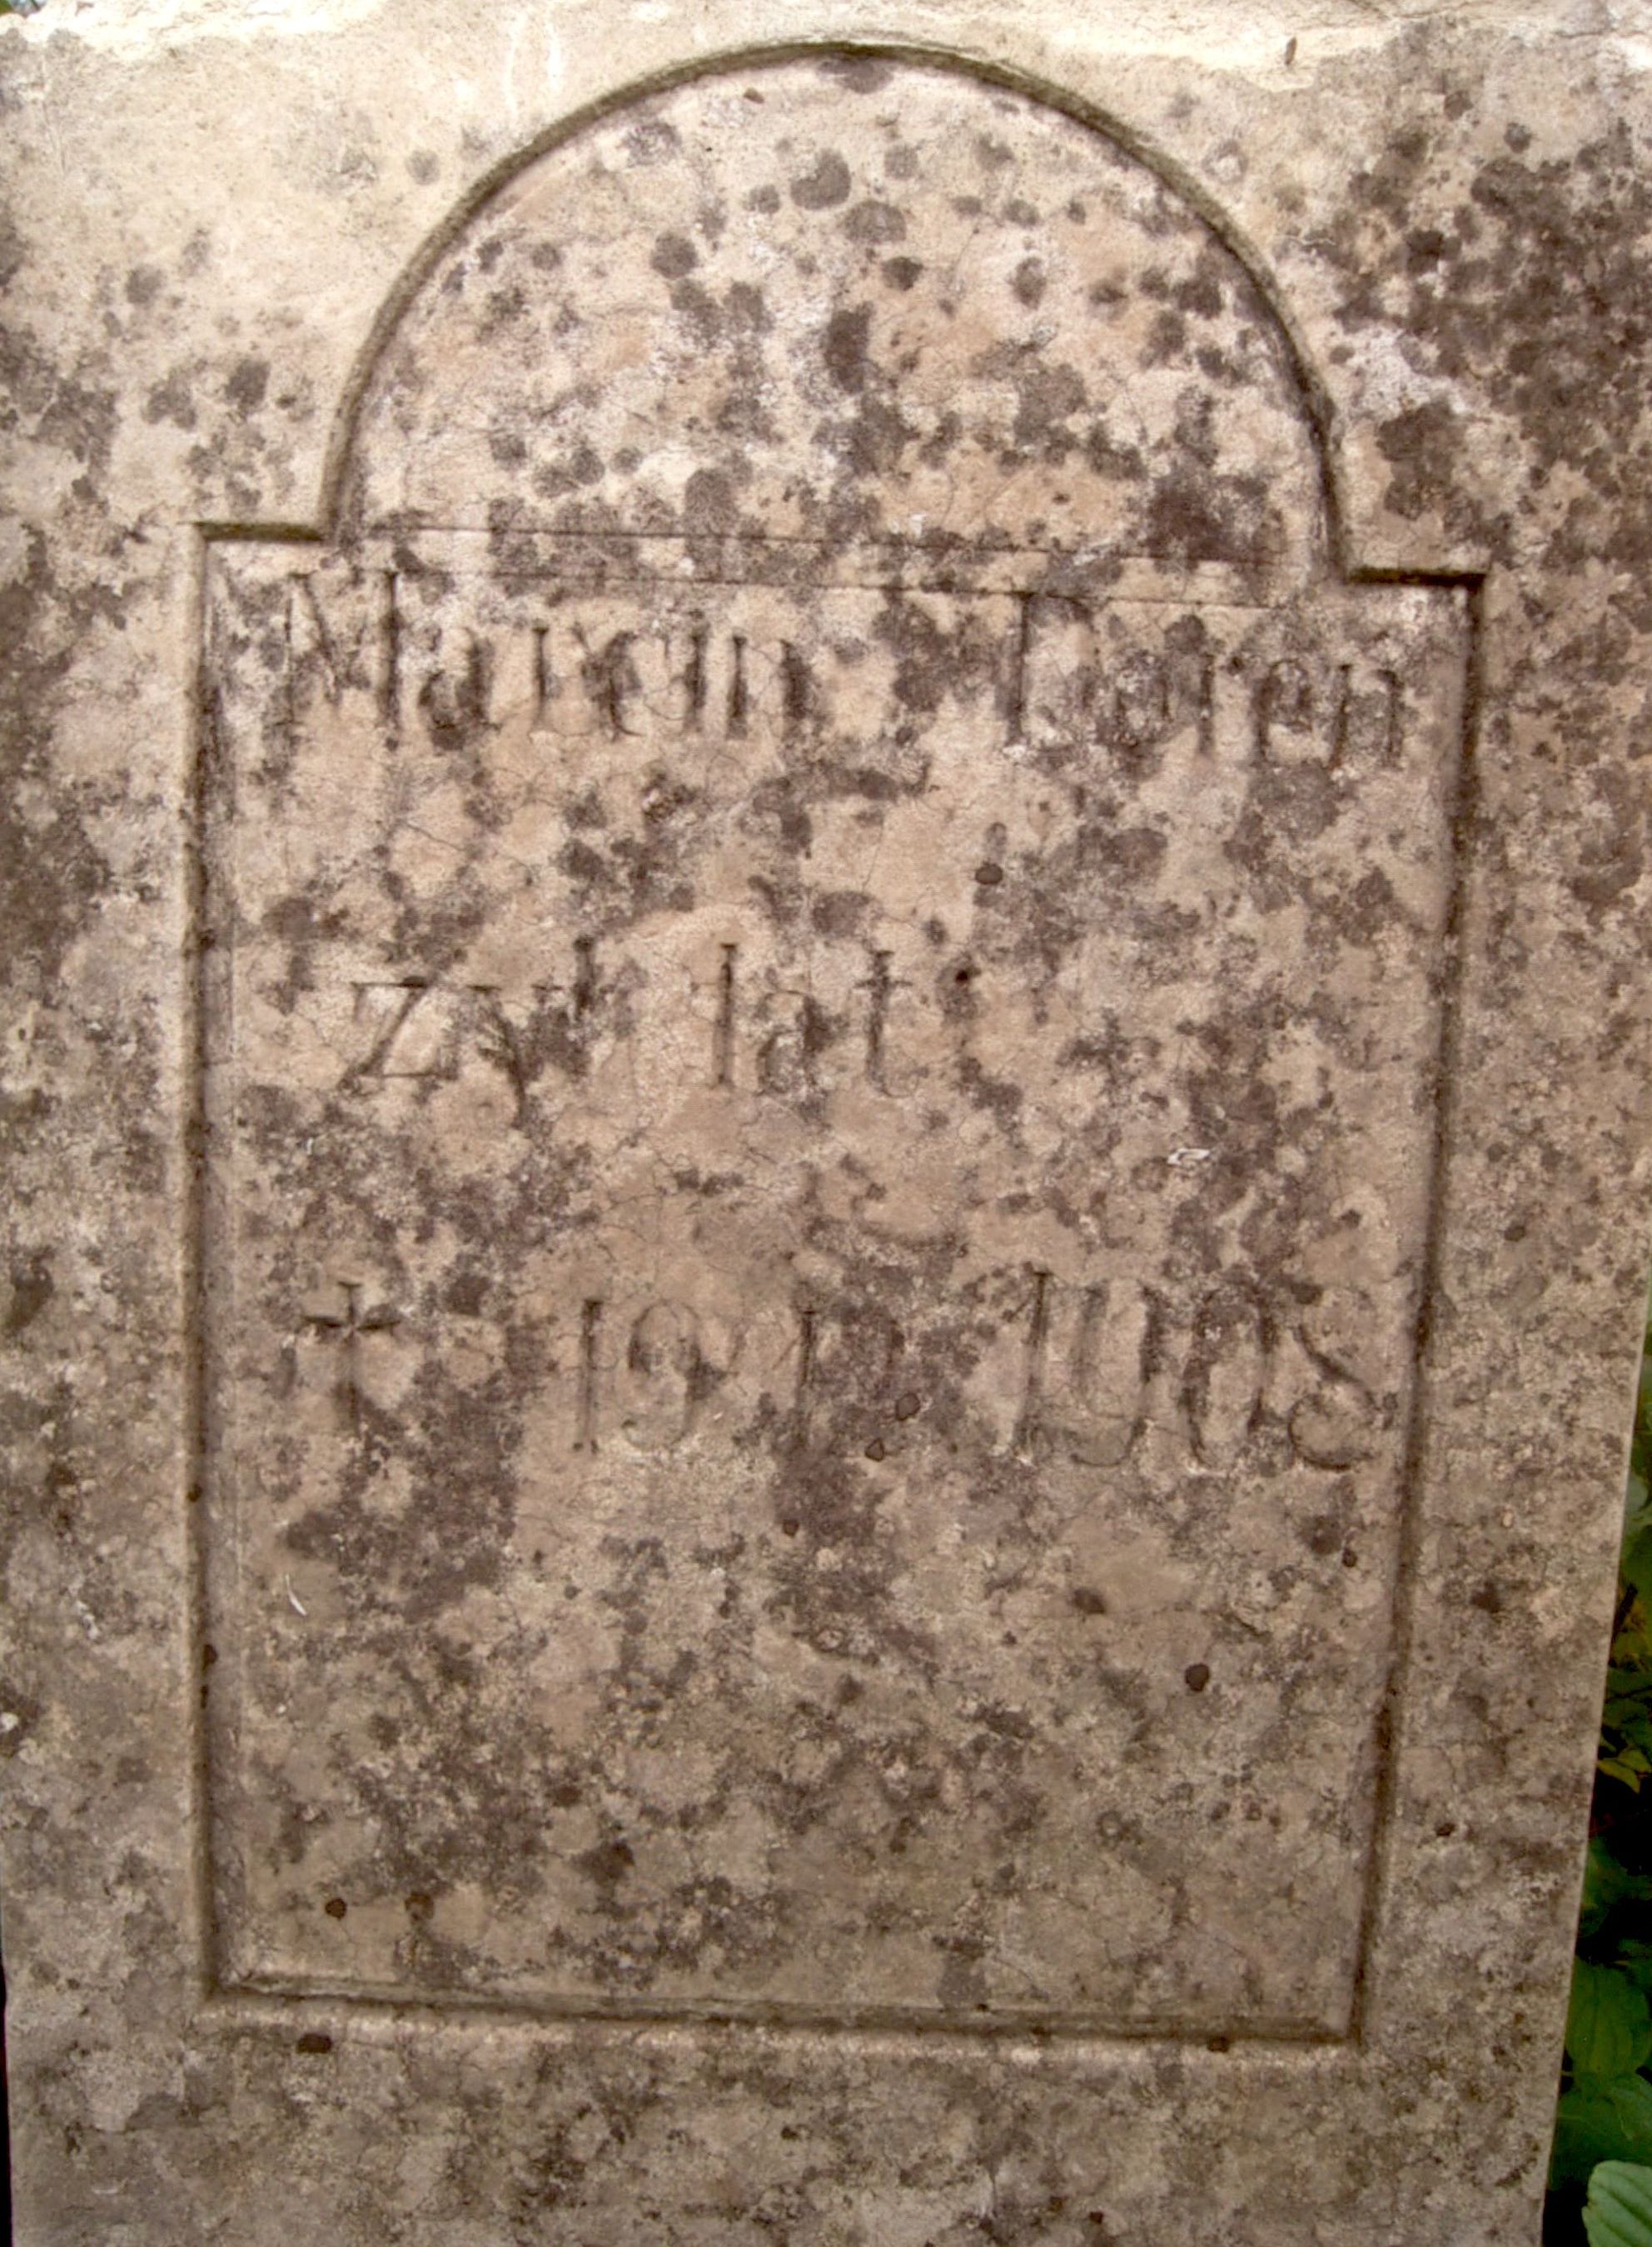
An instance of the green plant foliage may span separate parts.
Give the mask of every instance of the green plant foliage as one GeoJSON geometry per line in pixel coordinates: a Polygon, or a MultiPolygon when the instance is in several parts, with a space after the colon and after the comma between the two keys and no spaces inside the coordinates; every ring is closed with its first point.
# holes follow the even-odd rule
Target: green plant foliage
{"type": "Polygon", "coordinates": [[[1576,1963],[1566,2033],[1566,2051],[1577,2078],[1633,2075],[1652,2054],[1652,2019],[1645,1996],[1628,1974],[1616,1967],[1595,1965],[1580,1959],[1576,1963]]]}
{"type": "MultiPolygon", "coordinates": [[[[1652,1675],[1615,1665],[1608,1671],[1601,1767],[1604,1773],[1638,1791],[1642,1780],[1652,1774],[1652,1675]]],[[[1652,1540],[1643,1533],[1636,1541],[1636,1560],[1652,1588],[1652,1540]]],[[[1628,1555],[1624,1581],[1641,1602],[1646,1599],[1647,1588],[1628,1575],[1628,1555]]]]}
{"type": "MultiPolygon", "coordinates": [[[[1610,1915],[1620,1904],[1652,1898],[1652,1880],[1631,1875],[1601,1839],[1594,1837],[1587,1846],[1580,1919],[1580,1933],[1586,1937],[1598,1934],[1610,1915]]],[[[1627,1938],[1622,1949],[1625,1957],[1640,1947],[1627,1938]]],[[[1652,1957],[1652,1945],[1647,1945],[1649,1956],[1652,1957]]],[[[1606,1771],[1604,1754],[1601,1768],[1606,1771]]]]}
{"type": "Polygon", "coordinates": [[[1546,2244],[1558,2247],[1652,2247],[1652,1349],[1651,1307],[1636,1403],[1623,1528],[1618,1604],[1614,1616],[1575,1967],[1566,2032],[1566,2066],[1557,2113],[1546,2244]]]}
{"type": "Polygon", "coordinates": [[[1591,2175],[1583,2220],[1589,2247],[1652,2247],[1652,2168],[1611,2160],[1598,2164],[1591,2175]]]}
{"type": "Polygon", "coordinates": [[[1652,2164],[1652,2084],[1639,2073],[1610,2078],[1589,2078],[1573,2083],[1562,2093],[1557,2112],[1555,2145],[1551,2168],[1551,2183],[1582,2182],[1601,2161],[1627,2159],[1652,2164]]]}

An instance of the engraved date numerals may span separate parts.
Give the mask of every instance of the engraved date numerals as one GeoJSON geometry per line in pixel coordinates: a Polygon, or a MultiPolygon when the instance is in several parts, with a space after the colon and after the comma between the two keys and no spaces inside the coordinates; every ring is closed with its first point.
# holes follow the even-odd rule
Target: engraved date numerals
{"type": "Polygon", "coordinates": [[[617,1304],[592,1295],[583,1301],[579,1312],[573,1450],[589,1458],[613,1451],[650,1453],[672,1451],[695,1432],[738,1356],[741,1336],[722,1322],[672,1300],[657,1299],[640,1304],[617,1304]]]}

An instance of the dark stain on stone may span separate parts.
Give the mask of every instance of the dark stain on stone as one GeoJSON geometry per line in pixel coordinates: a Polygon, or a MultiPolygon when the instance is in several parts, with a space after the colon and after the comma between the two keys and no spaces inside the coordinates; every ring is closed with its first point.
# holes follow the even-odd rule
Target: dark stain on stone
{"type": "Polygon", "coordinates": [[[433,747],[447,752],[461,752],[491,729],[492,680],[493,662],[491,644],[478,635],[469,636],[461,668],[430,672],[419,688],[417,701],[433,747]]]}
{"type": "Polygon", "coordinates": [[[571,1861],[606,1898],[610,1899],[635,1866],[635,1854],[630,1844],[622,1837],[616,1836],[597,1844],[571,1861]]]}
{"type": "Polygon", "coordinates": [[[840,939],[857,934],[874,901],[865,892],[843,891],[816,896],[810,907],[811,925],[823,935],[840,939]]]}
{"type": "Polygon", "coordinates": [[[853,394],[864,389],[867,379],[867,359],[870,322],[870,308],[865,304],[836,310],[828,320],[823,348],[827,368],[837,387],[853,394]]]}
{"type": "Polygon", "coordinates": [[[21,1334],[38,1318],[56,1292],[51,1272],[51,1250],[35,1250],[25,1260],[13,1264],[10,1274],[10,1299],[3,1322],[3,1331],[9,1337],[21,1334]]]}
{"type": "Polygon", "coordinates": [[[808,172],[793,178],[789,184],[790,197],[798,207],[813,211],[833,208],[848,201],[851,182],[850,170],[843,158],[835,151],[823,151],[808,172]]]}
{"type": "Polygon", "coordinates": [[[1165,309],[1157,314],[1150,328],[1148,340],[1140,353],[1141,365],[1148,370],[1175,362],[1187,355],[1188,332],[1185,318],[1179,311],[1165,309]]]}
{"type": "Polygon", "coordinates": [[[1033,359],[1018,354],[1009,370],[1016,391],[1017,408],[1012,433],[1015,446],[1055,464],[1066,459],[1080,441],[1073,420],[1084,413],[1089,402],[1086,386],[1076,367],[1042,358],[1033,359]]]}
{"type": "Polygon", "coordinates": [[[531,479],[535,490],[546,499],[555,499],[578,489],[587,489],[602,482],[604,474],[603,459],[588,440],[581,439],[569,448],[536,468],[531,479]]]}
{"type": "Polygon", "coordinates": [[[242,416],[254,413],[263,405],[267,392],[270,371],[268,362],[261,358],[249,356],[238,361],[225,384],[225,394],[230,405],[242,416]]]}
{"type": "Polygon", "coordinates": [[[699,263],[699,255],[691,241],[682,233],[666,232],[656,238],[650,261],[653,270],[666,278],[678,280],[692,271],[699,263]]]}
{"type": "Polygon", "coordinates": [[[1225,307],[1225,295],[1218,270],[1206,252],[1201,257],[1192,275],[1177,284],[1172,293],[1174,302],[1184,312],[1206,319],[1219,318],[1225,307]]]}
{"type": "Polygon", "coordinates": [[[195,429],[197,417],[188,376],[182,370],[176,370],[150,389],[143,410],[145,421],[154,425],[167,420],[184,431],[195,429]]]}
{"type": "Polygon", "coordinates": [[[1188,469],[1175,471],[1155,482],[1148,504],[1147,526],[1151,551],[1166,558],[1190,563],[1199,560],[1223,561],[1250,567],[1266,566],[1282,543],[1282,528],[1269,503],[1267,489],[1261,477],[1247,474],[1214,476],[1188,469]]]}
{"type": "Polygon", "coordinates": [[[1029,309],[1034,308],[1041,302],[1048,286],[1048,274],[1043,263],[1039,258],[1028,256],[1017,266],[1013,281],[1014,291],[1019,301],[1029,309]]]}
{"type": "Polygon", "coordinates": [[[896,68],[889,62],[872,56],[850,56],[833,57],[822,64],[823,73],[834,85],[861,95],[884,92],[893,81],[896,68]]]}
{"type": "Polygon", "coordinates": [[[973,1055],[966,1055],[958,1061],[956,1074],[959,1090],[975,1105],[991,1113],[1005,1130],[1013,1129],[1024,1104],[1025,1094],[1020,1085],[991,1075],[973,1055]]]}
{"type": "Polygon", "coordinates": [[[847,214],[843,223],[846,236],[859,245],[869,248],[904,242],[907,232],[907,218],[898,208],[885,201],[869,199],[856,204],[847,214]]]}
{"type": "MultiPolygon", "coordinates": [[[[0,774],[8,794],[46,768],[58,694],[85,634],[98,619],[119,612],[119,596],[112,587],[76,593],[57,583],[44,537],[32,528],[25,532],[26,562],[0,589],[0,637],[9,653],[0,671],[0,774]]],[[[14,949],[31,958],[49,990],[60,973],[63,957],[111,885],[111,869],[91,839],[87,821],[96,809],[81,790],[67,786],[58,791],[52,816],[30,828],[27,848],[0,851],[0,914],[14,949]]]]}
{"type": "Polygon", "coordinates": [[[684,527],[693,535],[710,536],[726,533],[737,529],[740,518],[738,495],[731,476],[722,469],[700,468],[691,475],[685,488],[683,505],[684,527]]]}
{"type": "Polygon", "coordinates": [[[638,117],[625,134],[625,147],[631,163],[643,167],[662,163],[680,152],[681,139],[675,126],[658,114],[644,114],[638,117]]]}
{"type": "Polygon", "coordinates": [[[1448,400],[1434,400],[1397,414],[1378,426],[1376,434],[1377,449],[1396,470],[1384,494],[1384,505],[1403,519],[1412,520],[1434,509],[1444,508],[1449,500],[1461,446],[1458,414],[1448,400]]]}
{"type": "Polygon", "coordinates": [[[700,283],[683,277],[675,282],[671,288],[671,300],[673,309],[693,330],[699,342],[708,348],[715,345],[724,331],[723,311],[713,296],[700,283]]]}
{"type": "Polygon", "coordinates": [[[1586,784],[1598,808],[1594,830],[1577,848],[1570,884],[1574,894],[1586,904],[1601,907],[1610,904],[1638,880],[1644,866],[1646,812],[1639,783],[1631,772],[1598,764],[1587,772],[1586,784]]]}

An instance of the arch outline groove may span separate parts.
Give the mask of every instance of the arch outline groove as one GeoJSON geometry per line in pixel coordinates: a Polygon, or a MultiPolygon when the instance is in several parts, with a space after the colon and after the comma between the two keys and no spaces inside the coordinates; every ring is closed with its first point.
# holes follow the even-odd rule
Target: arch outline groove
{"type": "Polygon", "coordinates": [[[759,43],[725,49],[624,82],[585,102],[502,158],[470,186],[415,250],[384,297],[352,360],[335,407],[312,520],[201,525],[207,536],[328,541],[333,537],[363,409],[384,354],[441,257],[503,190],[535,162],[592,128],[658,95],[708,79],[806,61],[879,62],[947,73],[1014,94],[1077,123],[1146,169],[1200,221],[1241,269],[1269,312],[1315,450],[1327,549],[1334,569],[1349,582],[1383,577],[1410,582],[1471,582],[1457,572],[1367,571],[1348,550],[1348,514],[1335,411],[1286,297],[1266,262],[1217,198],[1156,141],[1089,99],[1041,74],[936,43],[835,38],[759,43]]]}
{"type": "MultiPolygon", "coordinates": [[[[1471,690],[1478,636],[1477,577],[1459,572],[1365,570],[1350,553],[1340,438],[1334,406],[1283,293],[1268,266],[1218,200],[1157,145],[1086,99],[1039,75],[947,47],[906,41],[823,39],[765,43],[721,51],[628,81],[584,104],[490,167],[424,240],[386,296],[354,358],[332,417],[313,522],[200,524],[206,545],[222,541],[333,544],[373,382],[399,329],[445,255],[529,166],[591,129],[657,96],[702,81],[803,63],[870,61],[948,74],[1014,95],[1071,120],[1143,167],[1196,218],[1246,275],[1268,314],[1315,456],[1322,566],[1343,582],[1457,587],[1469,596],[1471,690]]],[[[1235,2021],[1231,2033],[1249,2041],[1335,2045],[1362,2040],[1369,1961],[1377,1919],[1392,1793],[1393,1730],[1388,1713],[1397,1697],[1405,1641],[1413,1528],[1403,1527],[1391,1676],[1378,1729],[1376,1799],[1349,2039],[1258,2032],[1235,2021]]],[[[242,1987],[248,2004],[314,1999],[375,2007],[430,2003],[394,1993],[242,1987]]],[[[1425,1261],[1432,1274],[1439,1185],[1446,1152],[1443,1120],[1432,1156],[1434,1181],[1425,1261]]],[[[1443,1018],[1437,1086],[1448,1084],[1455,1036],[1455,1001],[1448,992],[1443,1018]]],[[[692,2020],[679,2009],[583,2012],[574,2008],[573,2018],[692,2020]]],[[[812,2025],[889,2033],[911,2026],[872,2017],[846,2021],[834,2012],[812,2025]]],[[[1403,1522],[1414,1521],[1418,1449],[1415,1429],[1410,1443],[1403,1522]]],[[[208,1992],[236,1998],[234,1980],[221,1980],[208,1937],[208,1992]]],[[[1024,2032],[1027,2022],[1001,2021],[971,2028],[966,2036],[1024,2032]]],[[[461,2008],[481,2016],[521,2017],[517,2008],[483,2002],[461,2008]]],[[[1459,846],[1447,931],[1456,929],[1463,873],[1459,846]]],[[[196,1071],[204,1117],[208,1042],[201,1028],[196,1071]]],[[[202,1733],[200,1784],[205,1835],[209,1758],[202,1733]]],[[[201,1913],[208,1923],[210,1868],[202,1842],[201,1913]]],[[[1083,2042],[1109,2040],[1088,2025],[1056,2029],[1083,2042]]],[[[1128,2042],[1164,2032],[1152,2027],[1110,2031],[1128,2042]]],[[[1468,782],[1460,772],[1457,786],[1458,845],[1468,782]]],[[[205,1640],[206,1594],[198,1590],[199,1638],[205,1640]]],[[[739,2019],[739,2011],[711,2007],[707,2019],[739,2019]]],[[[210,925],[198,883],[197,930],[210,925]]],[[[198,1406],[203,1423],[209,1410],[203,1371],[198,1406]]],[[[203,827],[204,792],[197,802],[197,852],[203,827]]],[[[205,1509],[196,1510],[196,1540],[205,1539],[205,1509]]],[[[537,2019],[559,2017],[538,2004],[529,2009],[537,2019]]],[[[938,2036],[959,2034],[954,2025],[935,2025],[938,2036]]],[[[208,1001],[200,996],[197,1018],[204,1026],[208,1001]]],[[[204,1587],[204,1545],[195,1571],[204,1587]]],[[[1418,1328],[1428,1329],[1427,1300],[1418,1328]]]]}

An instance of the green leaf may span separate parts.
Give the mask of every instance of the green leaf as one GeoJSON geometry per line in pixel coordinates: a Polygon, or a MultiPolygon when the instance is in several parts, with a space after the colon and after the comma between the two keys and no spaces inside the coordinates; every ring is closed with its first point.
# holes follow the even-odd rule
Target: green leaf
{"type": "Polygon", "coordinates": [[[1583,2220],[1589,2247],[1652,2247],[1652,2168],[1610,2159],[1597,2165],[1591,2174],[1583,2220]]]}
{"type": "Polygon", "coordinates": [[[1621,1573],[1623,1580],[1642,1600],[1652,1596],[1652,1530],[1641,1525],[1625,1545],[1621,1563],[1621,1573]]]}
{"type": "Polygon", "coordinates": [[[1558,2107],[1551,2181],[1556,2183],[1585,2181],[1598,2162],[1617,2160],[1652,2164],[1652,2084],[1638,2074],[1616,2078],[1588,2078],[1563,2093],[1558,2107]]]}
{"type": "Polygon", "coordinates": [[[1652,2053],[1652,2018],[1645,1995],[1623,1972],[1580,1960],[1575,1963],[1566,2032],[1566,2046],[1577,2076],[1611,2078],[1632,2075],[1652,2053]]]}
{"type": "Polygon", "coordinates": [[[1652,1894],[1652,1881],[1629,1874],[1598,1837],[1589,1842],[1586,1861],[1580,1923],[1581,1932],[1587,1936],[1597,1933],[1614,1908],[1622,1902],[1643,1899],[1652,1894]]]}
{"type": "Polygon", "coordinates": [[[1623,1753],[1630,1750],[1638,1750],[1643,1754],[1652,1747],[1652,1714],[1637,1707],[1615,1722],[1608,1719],[1606,1730],[1613,1736],[1602,1741],[1602,1746],[1609,1752],[1623,1753]]]}
{"type": "Polygon", "coordinates": [[[1603,1727],[1602,1749],[1607,1753],[1621,1753],[1629,1745],[1641,1744],[1642,1726],[1638,1715],[1614,1721],[1609,1716],[1603,1727]]]}

